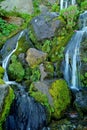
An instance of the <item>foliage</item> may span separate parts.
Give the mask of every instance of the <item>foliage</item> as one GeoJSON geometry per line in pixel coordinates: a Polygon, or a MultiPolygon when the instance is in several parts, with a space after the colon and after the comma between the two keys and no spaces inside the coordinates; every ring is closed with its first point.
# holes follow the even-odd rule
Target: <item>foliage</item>
{"type": "Polygon", "coordinates": [[[43,45],[42,47],[42,51],[49,53],[51,49],[51,41],[50,40],[46,40],[43,45]]]}
{"type": "Polygon", "coordinates": [[[16,80],[18,82],[22,81],[22,80],[24,76],[25,72],[21,64],[17,59],[17,56],[15,55],[14,54],[11,58],[11,62],[8,68],[8,72],[11,79],[16,80]]]}
{"type": "Polygon", "coordinates": [[[83,11],[87,10],[87,0],[83,1],[85,2],[81,2],[81,10],[83,11]]]}
{"type": "Polygon", "coordinates": [[[6,97],[4,101],[3,110],[1,114],[0,112],[0,129],[2,125],[2,124],[5,120],[9,112],[10,108],[10,107],[15,96],[14,95],[13,89],[10,87],[9,88],[8,95],[6,97]]]}
{"type": "Polygon", "coordinates": [[[65,81],[61,79],[54,81],[52,84],[50,89],[49,90],[50,93],[53,98],[53,101],[54,105],[53,106],[54,110],[53,117],[57,118],[58,120],[60,118],[63,113],[64,110],[65,112],[65,110],[70,103],[70,95],[68,87],[65,81]]]}
{"type": "Polygon", "coordinates": [[[17,29],[17,26],[13,24],[9,24],[4,20],[1,18],[0,19],[0,37],[4,36],[8,36],[14,29],[17,29]]]}
{"type": "Polygon", "coordinates": [[[40,74],[40,69],[39,71],[38,67],[34,68],[32,68],[32,75],[30,76],[30,80],[33,81],[38,81],[39,80],[41,75],[40,74]]]}
{"type": "Polygon", "coordinates": [[[79,12],[76,5],[71,5],[73,6],[70,6],[67,8],[60,11],[60,15],[65,19],[66,23],[66,28],[68,29],[72,29],[76,24],[76,19],[78,15],[79,12]]]}
{"type": "Polygon", "coordinates": [[[54,3],[52,6],[51,11],[55,12],[59,12],[59,7],[58,3],[54,3]]]}

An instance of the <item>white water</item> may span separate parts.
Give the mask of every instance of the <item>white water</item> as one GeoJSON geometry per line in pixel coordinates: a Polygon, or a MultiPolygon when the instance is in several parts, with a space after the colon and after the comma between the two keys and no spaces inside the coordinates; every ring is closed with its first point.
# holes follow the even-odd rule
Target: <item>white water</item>
{"type": "Polygon", "coordinates": [[[72,0],[71,4],[74,5],[76,4],[76,0],[72,0]]]}
{"type": "Polygon", "coordinates": [[[60,0],[60,10],[65,9],[63,8],[68,8],[69,5],[75,5],[76,4],[76,0],[70,0],[72,1],[68,0],[60,0]]]}
{"type": "Polygon", "coordinates": [[[79,76],[78,76],[80,73],[80,68],[81,64],[80,57],[80,43],[82,42],[83,36],[86,32],[87,34],[87,28],[85,24],[85,19],[83,19],[83,23],[82,28],[83,26],[82,30],[76,31],[76,32],[70,41],[66,49],[65,56],[65,60],[64,73],[64,77],[70,87],[70,88],[74,89],[78,89],[79,90],[80,85],[79,76]]]}
{"type": "Polygon", "coordinates": [[[2,62],[2,66],[5,70],[4,76],[3,79],[5,82],[9,81],[10,82],[8,78],[7,72],[6,68],[7,70],[8,63],[11,56],[16,50],[18,46],[18,41],[22,35],[23,33],[23,31],[22,31],[19,36],[17,42],[15,49],[6,57],[5,58],[2,62]]]}
{"type": "Polygon", "coordinates": [[[69,84],[68,80],[69,82],[69,52],[67,51],[65,55],[65,60],[66,60],[65,64],[65,68],[64,77],[65,79],[69,84]]]}

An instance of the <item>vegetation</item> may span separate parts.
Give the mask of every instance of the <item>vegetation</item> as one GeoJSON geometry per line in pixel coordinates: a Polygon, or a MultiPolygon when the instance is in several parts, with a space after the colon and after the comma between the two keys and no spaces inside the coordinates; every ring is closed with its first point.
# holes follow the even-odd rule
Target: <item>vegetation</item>
{"type": "Polygon", "coordinates": [[[81,2],[81,11],[87,10],[87,1],[86,0],[83,2],[81,2]]]}
{"type": "Polygon", "coordinates": [[[53,104],[54,112],[52,113],[53,115],[53,117],[58,118],[56,119],[60,118],[63,112],[64,110],[65,112],[65,110],[70,103],[70,93],[67,85],[65,81],[61,79],[54,81],[52,84],[50,89],[49,90],[50,93],[53,98],[53,102],[54,106],[53,104]]]}
{"type": "Polygon", "coordinates": [[[63,17],[66,22],[66,28],[68,29],[72,29],[76,24],[76,19],[78,15],[79,11],[76,5],[71,5],[73,6],[70,6],[67,8],[60,11],[60,15],[63,17]]]}
{"type": "Polygon", "coordinates": [[[11,58],[11,64],[9,65],[8,72],[10,76],[10,77],[12,80],[16,80],[18,82],[22,81],[22,80],[24,76],[25,72],[23,68],[21,63],[17,60],[17,56],[15,55],[14,54],[11,58]]]}

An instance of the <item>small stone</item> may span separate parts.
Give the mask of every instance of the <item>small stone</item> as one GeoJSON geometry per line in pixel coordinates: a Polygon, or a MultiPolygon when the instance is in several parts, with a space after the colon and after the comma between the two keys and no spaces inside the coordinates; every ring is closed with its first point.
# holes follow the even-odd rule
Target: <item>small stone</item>
{"type": "Polygon", "coordinates": [[[47,53],[45,53],[34,48],[30,48],[29,50],[28,48],[26,59],[27,63],[31,66],[29,67],[34,67],[38,65],[44,61],[45,59],[46,61],[47,53]]]}

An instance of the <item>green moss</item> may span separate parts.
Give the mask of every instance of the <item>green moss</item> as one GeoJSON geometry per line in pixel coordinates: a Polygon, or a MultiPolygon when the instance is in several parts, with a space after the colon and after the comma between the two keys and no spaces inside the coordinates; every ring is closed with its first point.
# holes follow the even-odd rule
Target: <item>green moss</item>
{"type": "Polygon", "coordinates": [[[28,41],[27,41],[25,36],[23,36],[19,39],[18,44],[18,46],[14,54],[18,56],[20,53],[24,53],[28,50],[31,45],[31,43],[30,45],[28,41]]]}
{"type": "Polygon", "coordinates": [[[54,106],[53,104],[54,111],[53,116],[54,117],[58,119],[60,118],[63,112],[64,111],[65,111],[67,107],[70,103],[70,93],[67,85],[65,81],[61,79],[59,80],[57,80],[53,82],[51,88],[49,90],[50,93],[53,98],[53,102],[54,106]]]}
{"type": "Polygon", "coordinates": [[[0,84],[5,84],[4,80],[2,79],[0,79],[0,84]]]}
{"type": "Polygon", "coordinates": [[[3,129],[1,127],[3,122],[4,122],[9,112],[10,108],[10,107],[15,96],[14,95],[13,89],[10,87],[9,86],[9,91],[7,96],[6,97],[4,101],[4,104],[2,113],[0,113],[0,127],[1,129],[0,130],[3,129]]]}
{"type": "Polygon", "coordinates": [[[0,65],[0,78],[3,78],[4,72],[4,67],[3,69],[0,65]]]}
{"type": "Polygon", "coordinates": [[[49,54],[49,57],[52,62],[55,62],[58,61],[61,62],[64,56],[64,48],[68,42],[73,34],[73,31],[70,32],[69,34],[66,32],[64,33],[64,31],[65,29],[63,29],[61,33],[60,36],[54,38],[51,42],[53,43],[51,44],[51,50],[49,54]],[[63,33],[64,33],[64,34],[63,33]]]}
{"type": "Polygon", "coordinates": [[[14,54],[11,58],[11,62],[8,68],[8,73],[10,77],[12,80],[16,80],[18,82],[22,81],[22,80],[24,76],[25,72],[21,63],[17,60],[17,56],[15,55],[14,54]]]}
{"type": "Polygon", "coordinates": [[[49,115],[46,117],[49,119],[47,119],[49,123],[51,116],[51,110],[52,112],[51,107],[49,104],[47,96],[40,91],[39,91],[35,88],[33,84],[31,84],[29,91],[29,95],[33,97],[34,97],[35,100],[40,103],[44,106],[46,107],[46,111],[47,113],[45,114],[49,115]]]}
{"type": "Polygon", "coordinates": [[[81,11],[83,11],[87,10],[87,1],[86,0],[83,2],[81,2],[81,11]]]}

